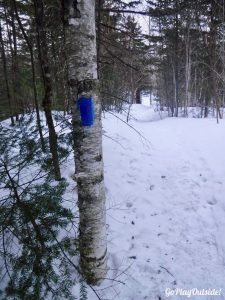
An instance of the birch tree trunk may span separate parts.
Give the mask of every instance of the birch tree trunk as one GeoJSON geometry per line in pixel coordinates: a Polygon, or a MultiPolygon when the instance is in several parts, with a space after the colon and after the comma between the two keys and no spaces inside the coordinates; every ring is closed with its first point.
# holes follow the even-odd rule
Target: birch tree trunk
{"type": "Polygon", "coordinates": [[[88,0],[72,1],[64,0],[63,4],[64,14],[64,22],[66,30],[66,45],[67,49],[69,82],[72,99],[73,113],[73,124],[75,148],[75,155],[76,173],[78,192],[78,199],[80,219],[79,229],[80,233],[80,263],[82,274],[89,284],[98,284],[105,277],[107,270],[106,224],[105,223],[105,196],[102,151],[102,137],[101,106],[98,88],[97,65],[96,35],[95,28],[95,0],[88,0]],[[81,126],[79,109],[77,107],[77,101],[80,97],[85,98],[92,98],[94,102],[94,106],[95,120],[92,126],[81,126]]]}

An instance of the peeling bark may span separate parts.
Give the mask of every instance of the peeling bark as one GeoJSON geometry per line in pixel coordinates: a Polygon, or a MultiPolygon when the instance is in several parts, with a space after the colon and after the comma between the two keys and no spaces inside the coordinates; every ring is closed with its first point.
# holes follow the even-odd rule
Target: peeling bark
{"type": "Polygon", "coordinates": [[[95,20],[95,0],[86,0],[74,1],[64,0],[63,4],[64,10],[64,23],[66,26],[66,31],[69,83],[72,97],[73,113],[73,124],[75,147],[75,154],[76,174],[78,190],[78,198],[80,218],[79,230],[80,232],[80,264],[82,273],[88,283],[93,284],[99,284],[104,277],[107,271],[107,255],[106,238],[105,209],[105,196],[102,151],[102,138],[101,105],[99,97],[97,69],[97,56],[96,43],[95,20]],[[95,123],[91,126],[81,126],[79,110],[77,108],[77,101],[80,96],[93,99],[95,107],[95,123]]]}

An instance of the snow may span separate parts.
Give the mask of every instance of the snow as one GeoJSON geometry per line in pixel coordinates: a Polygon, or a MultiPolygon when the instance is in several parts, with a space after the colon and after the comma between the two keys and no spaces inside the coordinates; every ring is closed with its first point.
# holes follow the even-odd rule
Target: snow
{"type": "MultiPolygon", "coordinates": [[[[107,202],[107,229],[109,261],[108,279],[96,288],[101,299],[136,300],[167,300],[165,289],[217,289],[222,291],[221,296],[201,296],[202,300],[225,299],[225,241],[224,237],[225,219],[225,157],[224,153],[225,145],[225,119],[216,124],[216,119],[182,118],[168,118],[168,112],[158,112],[153,107],[142,105],[132,105],[130,113],[130,122],[126,124],[126,114],[110,113],[105,113],[103,117],[103,145],[107,202]]],[[[75,184],[73,180],[74,168],[72,153],[66,164],[62,169],[63,176],[67,178],[70,184],[65,198],[74,201],[74,206],[77,199],[75,184]]],[[[95,300],[97,298],[90,289],[87,299],[95,300]]],[[[79,285],[74,288],[74,295],[79,295],[79,285]]],[[[186,297],[178,296],[172,296],[167,299],[181,299],[186,297]]],[[[196,295],[190,299],[200,299],[196,295]]]]}
{"type": "MultiPolygon", "coordinates": [[[[104,290],[100,295],[105,299],[139,300],[144,299],[166,299],[165,288],[202,289],[216,288],[224,290],[218,299],[225,299],[225,241],[224,237],[225,219],[225,204],[224,200],[225,190],[225,158],[224,154],[225,144],[224,134],[225,130],[225,121],[221,120],[218,125],[214,119],[157,118],[158,114],[149,107],[141,105],[133,105],[131,112],[131,120],[130,125],[140,132],[141,136],[120,120],[123,116],[107,114],[103,120],[104,128],[107,136],[104,140],[105,181],[107,192],[107,214],[109,263],[111,270],[108,277],[125,282],[125,286],[114,281],[114,287],[104,290]]],[[[216,296],[204,296],[204,299],[212,299],[216,296]]],[[[198,299],[196,295],[190,299],[198,299]]]]}

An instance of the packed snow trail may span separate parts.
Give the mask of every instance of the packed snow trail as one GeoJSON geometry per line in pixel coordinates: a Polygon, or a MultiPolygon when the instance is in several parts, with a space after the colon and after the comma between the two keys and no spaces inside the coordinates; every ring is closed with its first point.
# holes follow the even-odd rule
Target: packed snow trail
{"type": "MultiPolygon", "coordinates": [[[[166,118],[166,112],[157,113],[150,107],[139,105],[133,105],[131,110],[129,127],[126,123],[126,115],[107,113],[103,116],[104,133],[103,144],[107,201],[107,221],[109,264],[108,279],[97,289],[101,299],[130,300],[146,300],[184,299],[188,297],[177,296],[166,297],[165,289],[217,289],[222,291],[221,296],[201,296],[203,300],[225,299],[225,141],[225,119],[216,124],[216,119],[178,118],[166,118]]],[[[72,155],[62,168],[62,174],[70,183],[65,199],[71,200],[72,208],[76,211],[76,189],[74,179],[74,160],[72,155]]],[[[88,288],[88,300],[99,299],[88,288]]],[[[79,283],[72,289],[76,298],[79,294],[79,283]]],[[[196,300],[200,297],[194,296],[190,298],[196,300]]],[[[8,121],[4,121],[3,125],[8,126],[8,121]]]]}
{"type": "MultiPolygon", "coordinates": [[[[148,107],[140,105],[134,105],[130,114],[134,117],[129,124],[141,133],[146,139],[142,137],[120,120],[121,115],[115,115],[107,114],[103,120],[105,134],[104,145],[105,177],[108,203],[107,205],[108,244],[110,269],[108,276],[117,280],[106,282],[104,286],[114,285],[100,293],[105,299],[141,300],[168,299],[165,294],[165,288],[202,289],[222,289],[222,295],[215,298],[225,299],[225,154],[225,123],[223,119],[218,125],[215,119],[175,118],[166,118],[162,119],[148,107]],[[124,281],[125,285],[119,284],[118,281],[124,281]]],[[[215,299],[213,296],[203,296],[204,300],[215,299]]],[[[174,296],[169,299],[181,299],[174,296]]],[[[190,299],[200,299],[194,296],[190,299]]]]}

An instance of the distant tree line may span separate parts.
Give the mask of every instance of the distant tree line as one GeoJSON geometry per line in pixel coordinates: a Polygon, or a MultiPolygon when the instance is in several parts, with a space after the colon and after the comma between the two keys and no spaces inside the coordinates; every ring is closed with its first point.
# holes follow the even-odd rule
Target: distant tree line
{"type": "Polygon", "coordinates": [[[225,33],[224,29],[225,23],[225,5],[223,0],[195,1],[184,1],[180,0],[166,1],[160,0],[153,4],[153,1],[149,1],[155,8],[164,12],[162,16],[152,17],[153,26],[157,33],[155,36],[150,36],[151,42],[155,45],[156,69],[156,81],[155,85],[158,98],[162,107],[165,106],[169,108],[170,116],[188,116],[188,107],[193,106],[197,106],[201,108],[201,117],[207,117],[209,113],[210,108],[214,109],[217,118],[222,118],[223,113],[225,90],[224,82],[225,78],[224,68],[225,66],[225,33]]]}
{"type": "MultiPolygon", "coordinates": [[[[146,1],[149,6],[142,11],[135,7],[144,1],[131,1],[127,3],[121,1],[100,0],[96,2],[96,18],[98,66],[102,104],[103,110],[116,109],[120,110],[124,103],[140,103],[142,91],[154,92],[161,106],[168,109],[171,116],[187,116],[189,106],[201,106],[201,117],[207,117],[210,108],[214,108],[218,118],[222,118],[222,109],[225,95],[224,82],[225,49],[224,30],[224,0],[199,0],[195,2],[181,0],[165,1],[167,0],[146,1]],[[149,18],[150,26],[149,33],[143,34],[138,19],[139,14],[149,18]]],[[[65,47],[65,22],[63,1],[26,1],[6,0],[0,3],[0,46],[1,56],[0,73],[2,84],[0,88],[0,118],[11,117],[12,123],[18,119],[18,114],[36,109],[38,120],[40,108],[49,114],[50,107],[58,110],[69,111],[68,70],[65,47]],[[42,12],[38,9],[39,5],[43,6],[42,12]],[[45,68],[41,67],[44,63],[45,68]]],[[[53,140],[54,142],[54,130],[52,129],[53,140]]],[[[52,128],[50,120],[48,125],[52,128]]]]}
{"type": "MultiPolygon", "coordinates": [[[[0,119],[11,116],[12,126],[21,113],[36,111],[39,124],[39,108],[49,114],[48,109],[69,111],[68,70],[65,43],[65,18],[63,1],[27,1],[5,0],[0,3],[0,75],[2,83],[0,89],[0,119]]],[[[103,109],[109,109],[113,106],[120,107],[123,102],[135,101],[135,94],[138,87],[148,83],[149,71],[145,66],[150,64],[147,45],[144,41],[140,26],[133,16],[107,12],[102,8],[127,6],[120,1],[97,1],[96,25],[97,31],[98,66],[100,81],[100,89],[103,109]]],[[[129,5],[133,6],[139,1],[134,1],[129,5]]]]}

